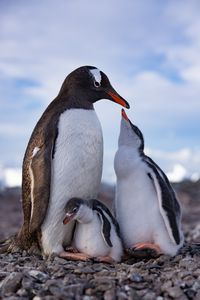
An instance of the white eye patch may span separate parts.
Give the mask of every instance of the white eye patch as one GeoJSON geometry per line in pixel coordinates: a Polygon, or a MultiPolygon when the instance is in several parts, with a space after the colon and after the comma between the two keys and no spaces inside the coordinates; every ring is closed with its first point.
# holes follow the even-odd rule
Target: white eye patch
{"type": "Polygon", "coordinates": [[[96,82],[100,85],[101,85],[101,81],[102,77],[101,79],[101,74],[99,69],[95,68],[96,69],[91,69],[90,72],[95,80],[95,82],[96,82]]]}

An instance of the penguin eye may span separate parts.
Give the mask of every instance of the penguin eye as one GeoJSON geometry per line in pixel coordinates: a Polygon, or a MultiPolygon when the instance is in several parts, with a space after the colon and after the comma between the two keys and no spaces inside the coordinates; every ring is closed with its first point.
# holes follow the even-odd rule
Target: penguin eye
{"type": "Polygon", "coordinates": [[[101,86],[101,84],[99,82],[95,81],[94,82],[94,86],[97,88],[101,86]]]}
{"type": "Polygon", "coordinates": [[[76,212],[78,209],[78,207],[74,207],[73,210],[73,212],[76,212]]]}

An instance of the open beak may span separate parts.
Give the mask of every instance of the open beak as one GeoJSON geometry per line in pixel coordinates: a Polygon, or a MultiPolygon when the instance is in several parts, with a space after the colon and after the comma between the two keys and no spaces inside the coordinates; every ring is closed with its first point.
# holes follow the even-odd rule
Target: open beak
{"type": "Polygon", "coordinates": [[[124,99],[112,88],[110,89],[109,89],[105,92],[110,96],[110,100],[111,100],[123,106],[124,107],[129,109],[130,107],[129,103],[124,99]]]}
{"type": "Polygon", "coordinates": [[[122,117],[127,121],[129,121],[128,117],[124,109],[122,109],[121,112],[122,117]]]}
{"type": "Polygon", "coordinates": [[[69,223],[73,218],[74,216],[74,214],[66,214],[65,218],[63,220],[63,224],[65,225],[69,223]]]}

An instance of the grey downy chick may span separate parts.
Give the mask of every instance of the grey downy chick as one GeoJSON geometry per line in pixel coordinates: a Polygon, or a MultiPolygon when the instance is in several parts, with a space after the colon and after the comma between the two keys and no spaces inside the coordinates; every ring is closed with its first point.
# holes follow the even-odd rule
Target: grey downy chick
{"type": "Polygon", "coordinates": [[[115,157],[114,165],[117,179],[115,203],[116,217],[120,227],[122,237],[124,244],[127,249],[134,249],[133,254],[150,255],[155,256],[162,253],[174,256],[183,244],[184,239],[181,227],[181,211],[180,206],[174,191],[166,175],[154,161],[144,153],[144,139],[142,133],[128,118],[124,110],[122,112],[121,125],[117,151],[115,157]]]}
{"type": "Polygon", "coordinates": [[[111,263],[120,261],[123,253],[123,249],[122,244],[120,237],[119,231],[119,227],[117,222],[107,207],[99,201],[94,199],[90,200],[85,200],[78,198],[71,198],[67,203],[65,209],[65,217],[62,224],[67,224],[73,220],[77,221],[76,222],[74,233],[72,239],[72,247],[76,253],[63,252],[63,255],[61,252],[61,257],[69,259],[78,260],[86,260],[92,258],[99,261],[111,263]]]}

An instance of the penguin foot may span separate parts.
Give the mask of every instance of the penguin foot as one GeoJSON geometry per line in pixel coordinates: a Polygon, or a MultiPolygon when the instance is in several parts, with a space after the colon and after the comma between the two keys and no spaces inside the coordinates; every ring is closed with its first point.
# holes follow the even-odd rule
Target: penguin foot
{"type": "Polygon", "coordinates": [[[37,243],[33,243],[31,247],[29,247],[31,248],[27,250],[28,254],[33,255],[42,256],[41,251],[37,243]]]}
{"type": "Polygon", "coordinates": [[[98,256],[100,257],[95,257],[91,259],[95,262],[99,262],[112,264],[116,262],[115,261],[112,257],[108,256],[98,256]]]}
{"type": "Polygon", "coordinates": [[[65,249],[66,252],[77,253],[78,253],[78,250],[75,248],[71,246],[67,247],[65,249]]]}
{"type": "Polygon", "coordinates": [[[59,257],[69,260],[79,261],[77,260],[86,261],[90,261],[91,259],[92,258],[88,255],[83,253],[78,253],[66,252],[64,251],[60,253],[59,256],[59,257]]]}
{"type": "Polygon", "coordinates": [[[17,235],[15,235],[5,240],[1,241],[0,242],[0,254],[7,253],[14,253],[22,251],[22,250],[18,244],[17,237],[17,235]]]}
{"type": "Polygon", "coordinates": [[[126,249],[126,252],[132,256],[134,257],[141,258],[145,258],[150,257],[154,258],[157,257],[162,254],[160,247],[158,245],[150,243],[137,243],[131,248],[126,249]]]}
{"type": "Polygon", "coordinates": [[[0,243],[0,254],[3,254],[9,252],[8,250],[10,246],[10,245],[12,242],[11,238],[7,238],[9,239],[1,240],[0,243]]]}

